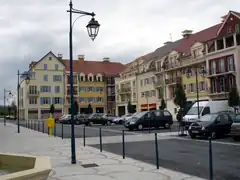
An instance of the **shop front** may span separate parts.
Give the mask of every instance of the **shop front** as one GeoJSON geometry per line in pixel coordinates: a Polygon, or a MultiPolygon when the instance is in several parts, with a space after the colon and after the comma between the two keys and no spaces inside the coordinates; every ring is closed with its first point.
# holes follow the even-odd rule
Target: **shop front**
{"type": "Polygon", "coordinates": [[[157,107],[156,103],[151,103],[153,104],[141,104],[141,109],[140,107],[141,111],[155,110],[157,109],[157,107]]]}

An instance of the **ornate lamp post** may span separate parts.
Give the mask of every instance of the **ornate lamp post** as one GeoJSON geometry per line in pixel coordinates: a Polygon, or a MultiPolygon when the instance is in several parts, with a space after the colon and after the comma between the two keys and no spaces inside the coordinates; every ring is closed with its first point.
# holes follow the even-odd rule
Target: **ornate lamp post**
{"type": "Polygon", "coordinates": [[[23,79],[24,77],[26,81],[26,84],[29,84],[30,80],[30,72],[26,72],[20,73],[18,69],[17,77],[18,76],[17,92],[17,121],[18,133],[20,133],[20,129],[19,118],[19,114],[20,98],[20,92],[19,94],[20,90],[20,75],[23,79]]]}
{"type": "Polygon", "coordinates": [[[86,27],[87,27],[89,37],[93,40],[95,39],[97,35],[99,30],[100,24],[94,19],[95,13],[91,13],[79,10],[73,8],[73,5],[72,0],[70,0],[69,6],[69,10],[66,12],[69,12],[70,16],[70,22],[69,41],[69,56],[70,56],[69,60],[70,66],[69,65],[70,73],[70,92],[71,112],[71,162],[72,164],[76,164],[76,153],[75,142],[74,123],[74,111],[73,113],[74,105],[74,99],[73,94],[74,90],[73,85],[73,47],[72,36],[73,38],[72,32],[73,26],[77,19],[83,16],[92,16],[92,19],[91,19],[86,27]],[[73,12],[75,14],[80,14],[80,15],[73,23],[72,20],[72,16],[73,12]]]}

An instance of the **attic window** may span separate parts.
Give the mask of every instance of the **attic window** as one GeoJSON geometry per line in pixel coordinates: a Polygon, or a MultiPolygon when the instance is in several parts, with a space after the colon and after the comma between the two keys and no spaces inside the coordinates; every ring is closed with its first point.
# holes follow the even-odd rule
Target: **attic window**
{"type": "Polygon", "coordinates": [[[49,57],[49,60],[52,60],[52,57],[49,57]]]}

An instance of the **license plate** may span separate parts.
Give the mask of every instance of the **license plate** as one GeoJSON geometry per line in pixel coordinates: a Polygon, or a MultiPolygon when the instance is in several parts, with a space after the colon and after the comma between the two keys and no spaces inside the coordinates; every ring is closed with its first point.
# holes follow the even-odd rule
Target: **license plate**
{"type": "Polygon", "coordinates": [[[199,131],[192,131],[192,133],[199,133],[199,131]]]}

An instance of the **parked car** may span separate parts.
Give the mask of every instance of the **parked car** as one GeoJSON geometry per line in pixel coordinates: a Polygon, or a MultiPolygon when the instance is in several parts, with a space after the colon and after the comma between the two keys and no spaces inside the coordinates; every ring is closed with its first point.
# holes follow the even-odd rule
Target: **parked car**
{"type": "Polygon", "coordinates": [[[146,127],[151,127],[160,128],[158,127],[170,128],[170,127],[173,123],[173,119],[172,115],[169,111],[165,110],[154,110],[152,111],[146,111],[137,113],[137,114],[130,119],[125,122],[124,126],[130,130],[135,130],[133,129],[141,130],[145,128],[146,127]]]}
{"type": "Polygon", "coordinates": [[[90,126],[94,124],[99,124],[106,125],[107,124],[107,120],[103,118],[102,118],[104,114],[100,113],[94,113],[92,114],[88,117],[88,118],[87,122],[85,124],[90,126]]]}
{"type": "Polygon", "coordinates": [[[10,116],[8,115],[4,117],[8,120],[16,120],[17,118],[15,116],[11,115],[10,116]]]}
{"type": "Polygon", "coordinates": [[[101,117],[104,119],[102,120],[107,122],[107,125],[112,125],[110,124],[114,123],[114,119],[118,117],[117,116],[109,114],[105,114],[101,117]]]}
{"type": "Polygon", "coordinates": [[[238,141],[240,141],[240,114],[236,114],[235,118],[233,119],[233,123],[231,127],[231,131],[230,134],[233,139],[233,140],[238,141]]]}
{"type": "Polygon", "coordinates": [[[120,117],[115,117],[117,118],[113,119],[113,123],[118,124],[124,124],[124,123],[126,120],[126,118],[131,117],[132,117],[132,114],[126,114],[120,117]]]}
{"type": "Polygon", "coordinates": [[[84,114],[79,114],[74,116],[75,124],[79,125],[82,124],[86,124],[86,123],[88,119],[88,115],[84,114]]]}
{"type": "Polygon", "coordinates": [[[188,132],[191,138],[196,138],[196,136],[203,136],[207,137],[209,136],[213,139],[220,135],[224,135],[230,133],[231,129],[231,124],[232,126],[233,121],[231,117],[228,113],[222,112],[224,113],[217,113],[207,114],[203,116],[201,116],[199,120],[196,121],[198,122],[192,123],[189,127],[188,132]]]}
{"type": "Polygon", "coordinates": [[[214,101],[203,101],[195,102],[192,107],[191,107],[187,113],[183,118],[183,124],[186,128],[187,130],[190,125],[198,120],[198,110],[199,112],[199,117],[201,117],[207,114],[222,112],[227,112],[232,111],[233,113],[234,109],[233,108],[228,106],[228,101],[226,100],[218,100],[214,101]]]}

